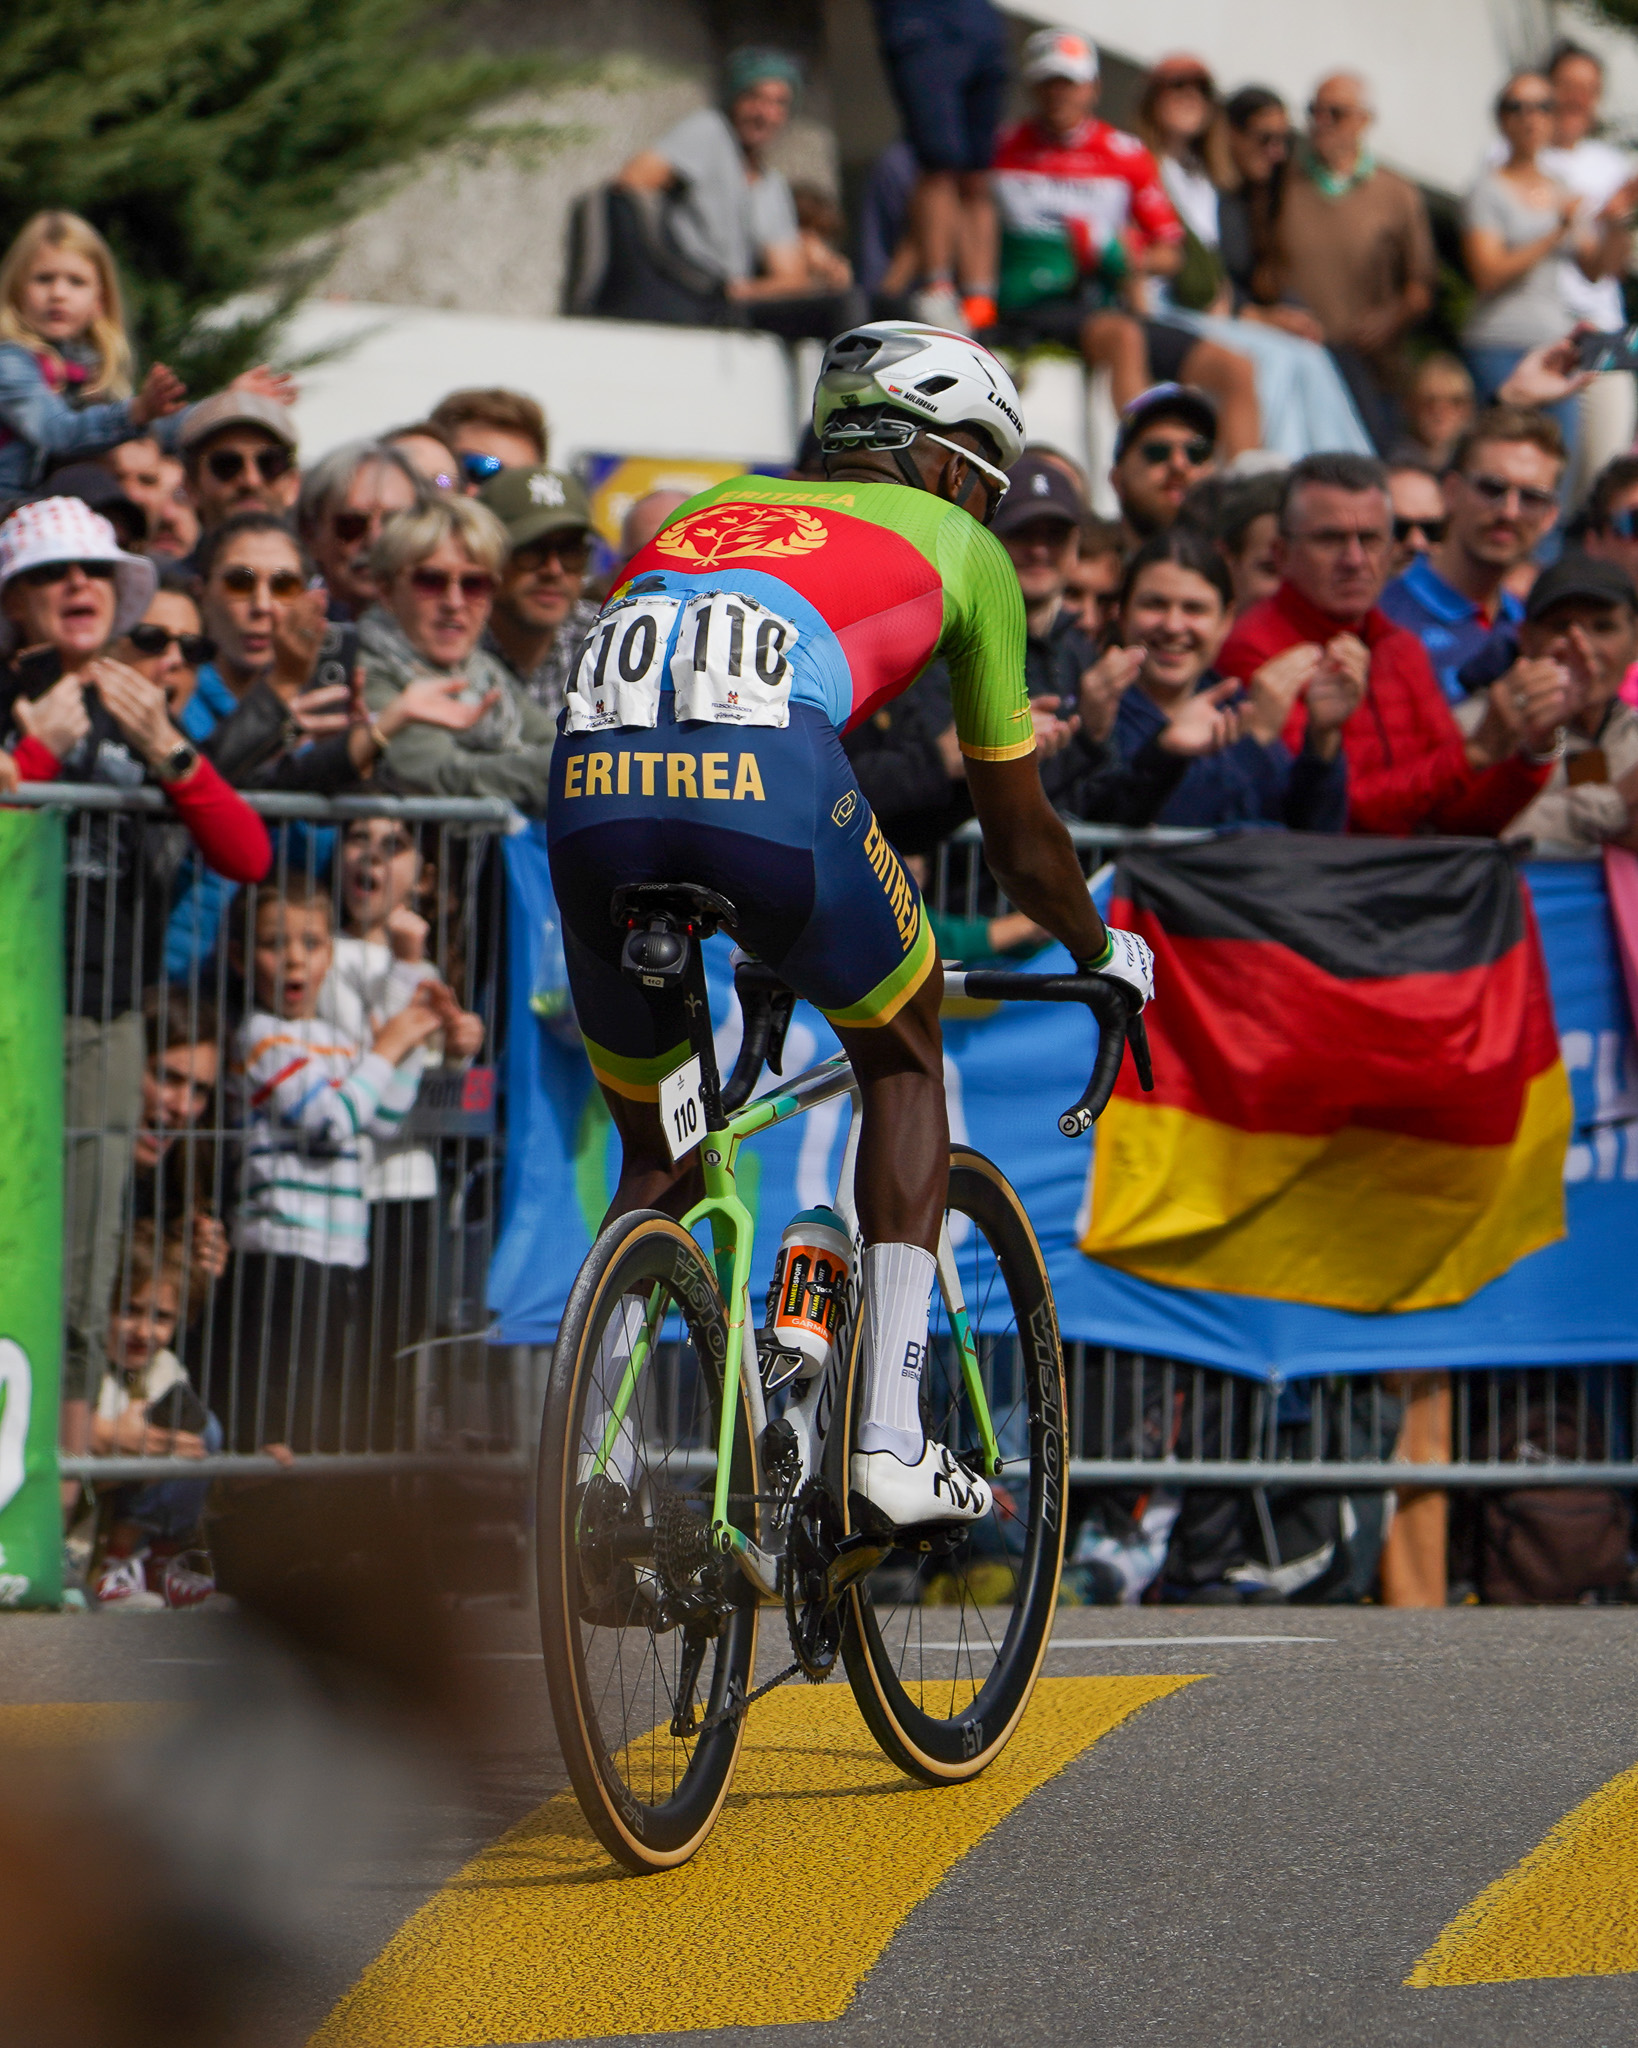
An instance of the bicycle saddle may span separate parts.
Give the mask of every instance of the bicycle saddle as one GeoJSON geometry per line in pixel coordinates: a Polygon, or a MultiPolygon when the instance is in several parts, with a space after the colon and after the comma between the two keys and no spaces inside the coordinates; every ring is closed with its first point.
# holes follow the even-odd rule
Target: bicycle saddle
{"type": "Polygon", "coordinates": [[[722,926],[731,930],[738,917],[734,905],[721,895],[702,886],[683,883],[623,885],[611,897],[612,922],[628,931],[621,958],[622,971],[645,988],[667,988],[683,982],[691,959],[690,941],[710,937],[722,926]]]}

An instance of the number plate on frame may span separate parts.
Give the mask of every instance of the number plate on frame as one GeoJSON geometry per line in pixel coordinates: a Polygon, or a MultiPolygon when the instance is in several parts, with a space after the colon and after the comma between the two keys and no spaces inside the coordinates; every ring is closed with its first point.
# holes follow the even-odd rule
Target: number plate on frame
{"type": "Polygon", "coordinates": [[[701,1061],[696,1054],[660,1081],[659,1108],[666,1141],[673,1164],[678,1164],[703,1136],[705,1127],[701,1061]]]}

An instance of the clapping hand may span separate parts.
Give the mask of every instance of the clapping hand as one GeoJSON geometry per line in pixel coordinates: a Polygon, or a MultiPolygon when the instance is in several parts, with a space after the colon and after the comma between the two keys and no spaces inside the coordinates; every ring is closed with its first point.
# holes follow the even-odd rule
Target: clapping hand
{"type": "Polygon", "coordinates": [[[408,684],[379,714],[376,722],[381,732],[389,739],[407,723],[417,722],[455,731],[469,730],[500,700],[500,690],[492,689],[473,702],[460,701],[460,694],[469,686],[463,677],[428,677],[408,684]]]}
{"type": "Polygon", "coordinates": [[[1081,729],[1091,741],[1100,742],[1107,738],[1115,723],[1121,698],[1141,672],[1146,657],[1144,648],[1140,646],[1112,647],[1106,650],[1093,665],[1083,672],[1080,680],[1079,709],[1081,729]]]}
{"type": "Polygon", "coordinates": [[[299,395],[299,388],[290,374],[262,364],[243,371],[231,381],[229,389],[268,399],[285,406],[294,405],[299,395]]]}
{"type": "Polygon", "coordinates": [[[85,680],[95,685],[106,708],[149,765],[157,770],[184,739],[170,719],[168,702],[163,688],[126,664],[105,656],[91,663],[85,671],[85,680]]]}
{"type": "Polygon", "coordinates": [[[156,363],[150,369],[139,392],[130,402],[130,415],[133,425],[144,428],[157,419],[172,414],[181,408],[186,399],[186,386],[166,365],[156,363]]]}
{"type": "Polygon", "coordinates": [[[1299,696],[1327,659],[1326,650],[1316,642],[1299,642],[1270,659],[1254,672],[1248,684],[1248,701],[1242,713],[1246,732],[1261,743],[1267,745],[1280,737],[1299,696]]]}
{"type": "Polygon", "coordinates": [[[388,914],[385,923],[388,944],[394,959],[406,963],[419,963],[426,958],[426,943],[430,928],[427,920],[409,908],[407,904],[398,904],[388,914]]]}
{"type": "Polygon", "coordinates": [[[1068,745],[1079,729],[1080,721],[1077,714],[1065,719],[1061,712],[1061,699],[1054,693],[1031,698],[1030,706],[1037,751],[1041,760],[1048,760],[1068,745]]]}
{"type": "Polygon", "coordinates": [[[1159,737],[1159,745],[1167,752],[1189,759],[1207,758],[1234,743],[1241,736],[1241,712],[1230,700],[1242,689],[1237,679],[1227,679],[1189,697],[1180,705],[1159,737]]]}
{"type": "Polygon", "coordinates": [[[306,690],[317,664],[327,629],[327,592],[318,587],[275,605],[272,632],[274,660],[269,683],[287,703],[306,690]]]}

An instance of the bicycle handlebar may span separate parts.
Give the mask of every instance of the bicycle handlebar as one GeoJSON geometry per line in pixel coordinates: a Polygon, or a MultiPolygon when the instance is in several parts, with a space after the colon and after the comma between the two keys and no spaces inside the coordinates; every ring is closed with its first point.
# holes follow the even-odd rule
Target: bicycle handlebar
{"type": "MultiPolygon", "coordinates": [[[[983,1000],[1079,1003],[1091,1011],[1099,1026],[1099,1042],[1091,1077],[1079,1101],[1057,1119],[1060,1132],[1071,1139],[1085,1134],[1107,1106],[1119,1072],[1123,1052],[1129,1044],[1140,1085],[1148,1093],[1153,1087],[1151,1060],[1141,1007],[1126,985],[1099,974],[1040,975],[1001,970],[948,969],[944,974],[945,995],[983,1000]]],[[[765,1064],[779,1075],[784,1041],[796,996],[774,972],[755,960],[740,960],[733,971],[744,1017],[744,1032],[735,1065],[722,1090],[722,1107],[730,1114],[749,1100],[765,1064]]]]}
{"type": "Polygon", "coordinates": [[[1099,974],[1039,975],[1011,971],[954,969],[945,971],[945,995],[985,1000],[1081,1003],[1092,1012],[1099,1025],[1099,1041],[1091,1077],[1078,1102],[1057,1118],[1060,1132],[1071,1139],[1085,1134],[1102,1114],[1112,1094],[1125,1048],[1130,1045],[1139,1084],[1146,1093],[1153,1090],[1152,1062],[1141,1007],[1134,992],[1123,983],[1099,974]]]}

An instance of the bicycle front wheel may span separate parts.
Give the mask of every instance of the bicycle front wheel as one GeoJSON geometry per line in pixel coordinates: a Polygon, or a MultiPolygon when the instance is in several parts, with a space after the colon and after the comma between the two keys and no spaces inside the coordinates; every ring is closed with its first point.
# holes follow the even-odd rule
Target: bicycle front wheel
{"type": "MultiPolygon", "coordinates": [[[[945,1219],[982,1385],[1004,1465],[992,1514],[928,1551],[894,1551],[848,1596],[842,1656],[861,1712],[886,1754],[906,1772],[928,1783],[963,1782],[979,1773],[1003,1748],[1025,1710],[1046,1653],[1056,1603],[1065,1536],[1065,1390],[1061,1347],[1046,1269],[1026,1212],[1004,1175],[979,1153],[953,1148],[945,1219]]],[[[949,1293],[942,1282],[933,1299],[928,1360],[923,1373],[922,1418],[927,1432],[979,1468],[980,1435],[949,1293]]],[[[846,1499],[847,1458],[863,1392],[857,1329],[846,1427],[833,1429],[833,1481],[846,1499]]]]}
{"type": "MultiPolygon", "coordinates": [[[[546,1399],[537,1498],[540,1621],[548,1687],[564,1762],[587,1821],[617,1861],[639,1874],[672,1867],[696,1853],[719,1813],[737,1761],[756,1637],[755,1601],[733,1562],[712,1550],[709,1535],[729,1325],[712,1264],[693,1237],[673,1219],[652,1210],[621,1217],[601,1234],[577,1277],[561,1326],[546,1399]]],[[[749,1414],[742,1395],[731,1482],[733,1519],[756,1534],[755,1469],[749,1414]]]]}

